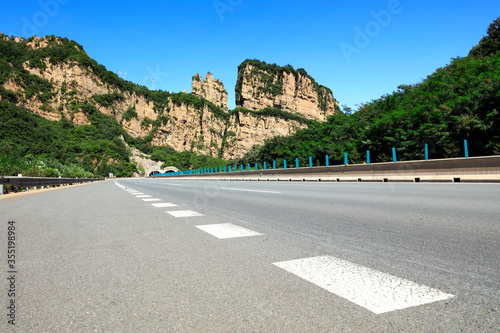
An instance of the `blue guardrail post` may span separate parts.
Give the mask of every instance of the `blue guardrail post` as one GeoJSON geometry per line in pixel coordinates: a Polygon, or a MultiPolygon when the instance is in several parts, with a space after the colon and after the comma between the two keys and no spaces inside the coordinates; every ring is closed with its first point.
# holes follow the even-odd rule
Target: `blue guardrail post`
{"type": "Polygon", "coordinates": [[[312,162],[312,158],[310,155],[309,160],[309,167],[312,167],[313,166],[312,162]]]}
{"type": "Polygon", "coordinates": [[[369,164],[370,164],[370,152],[371,151],[367,150],[366,155],[366,163],[369,164]]]}
{"type": "Polygon", "coordinates": [[[428,158],[428,144],[425,144],[425,159],[427,162],[428,158]]]}
{"type": "Polygon", "coordinates": [[[251,170],[250,163],[248,163],[247,167],[247,171],[250,171],[251,170]]]}
{"type": "Polygon", "coordinates": [[[285,161],[284,159],[284,169],[287,169],[286,159],[285,161]]]}
{"type": "Polygon", "coordinates": [[[464,144],[465,156],[467,158],[469,158],[468,145],[467,140],[464,140],[464,144]]]}
{"type": "Polygon", "coordinates": [[[255,171],[259,170],[258,169],[258,164],[256,161],[255,166],[255,171]]]}
{"type": "Polygon", "coordinates": [[[276,162],[274,159],[273,164],[273,169],[276,169],[276,162]]]}
{"type": "Polygon", "coordinates": [[[346,153],[344,153],[344,165],[347,165],[348,163],[348,154],[346,153]]]}
{"type": "Polygon", "coordinates": [[[393,161],[395,163],[397,162],[396,151],[397,150],[393,147],[392,149],[393,161]]]}
{"type": "Polygon", "coordinates": [[[267,162],[263,162],[263,170],[267,170],[266,166],[267,168],[266,163],[267,162]]]}
{"type": "Polygon", "coordinates": [[[242,163],[241,166],[241,171],[244,171],[244,167],[242,163]]]}
{"type": "Polygon", "coordinates": [[[296,161],[296,168],[299,168],[299,160],[297,157],[295,163],[296,161]]]}
{"type": "Polygon", "coordinates": [[[327,154],[325,157],[325,166],[329,167],[329,157],[327,154]]]}

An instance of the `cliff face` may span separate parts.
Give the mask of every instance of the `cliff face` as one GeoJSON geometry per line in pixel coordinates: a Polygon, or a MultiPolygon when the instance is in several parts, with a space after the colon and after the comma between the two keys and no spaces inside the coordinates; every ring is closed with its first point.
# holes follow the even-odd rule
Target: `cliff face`
{"type": "Polygon", "coordinates": [[[35,37],[27,41],[23,39],[9,40],[19,44],[35,53],[54,46],[72,54],[72,57],[57,61],[47,56],[27,60],[0,83],[0,99],[7,98],[50,120],[56,121],[64,117],[78,126],[91,124],[93,112],[100,112],[116,119],[130,136],[142,138],[153,145],[167,145],[178,151],[188,150],[203,154],[229,159],[240,157],[256,144],[261,144],[267,139],[279,135],[288,136],[298,129],[307,127],[309,123],[305,118],[323,121],[326,116],[334,113],[336,102],[328,90],[320,90],[309,77],[290,73],[276,74],[273,79],[274,84],[282,82],[282,95],[274,95],[266,90],[266,76],[254,66],[246,66],[240,69],[239,78],[241,89],[240,100],[245,108],[228,111],[227,92],[221,82],[208,73],[203,81],[198,74],[193,77],[192,94],[159,92],[153,92],[120,79],[114,73],[102,71],[77,44],[55,38],[43,39],[35,37]],[[290,117],[287,113],[277,110],[260,110],[268,107],[278,107],[301,116],[290,117]],[[318,110],[322,104],[326,107],[324,111],[318,110]],[[30,82],[38,82],[36,88],[30,82]]]}
{"type": "Polygon", "coordinates": [[[224,87],[223,83],[219,79],[214,79],[212,73],[208,72],[205,79],[201,80],[200,74],[196,74],[192,79],[192,87],[191,92],[192,94],[203,98],[211,102],[216,106],[228,112],[228,94],[224,87]]]}
{"type": "Polygon", "coordinates": [[[247,152],[255,145],[262,145],[265,140],[278,136],[288,136],[294,133],[299,129],[307,128],[307,125],[295,120],[287,120],[276,117],[237,112],[231,116],[230,125],[226,131],[228,144],[225,155],[231,159],[243,156],[247,152]]]}
{"type": "MultiPolygon", "coordinates": [[[[27,62],[24,67],[30,74],[38,76],[52,83],[53,98],[43,103],[34,96],[18,103],[47,119],[54,121],[60,120],[62,116],[71,121],[77,126],[90,124],[88,116],[80,106],[88,103],[95,106],[98,111],[115,118],[133,138],[151,136],[151,144],[156,145],[167,145],[178,151],[190,150],[207,155],[218,156],[222,146],[223,136],[226,126],[226,119],[213,115],[208,106],[198,107],[185,103],[177,103],[167,97],[167,104],[162,107],[142,95],[127,91],[116,90],[116,87],[104,83],[93,75],[87,68],[83,68],[77,63],[66,63],[54,65],[45,59],[45,70],[41,71],[37,68],[30,68],[27,62]],[[120,96],[109,103],[101,104],[99,96],[120,96]]],[[[15,84],[15,80],[8,80],[3,87],[21,95],[25,92],[23,87],[15,84]]],[[[231,158],[236,156],[221,154],[222,158],[231,158]]],[[[174,94],[188,96],[186,93],[174,94]]]]}
{"type": "Polygon", "coordinates": [[[278,108],[284,111],[300,115],[306,118],[322,122],[329,116],[339,112],[338,103],[334,98],[331,90],[323,86],[317,84],[314,79],[307,74],[303,69],[295,70],[291,66],[281,67],[254,60],[247,60],[238,67],[238,79],[236,87],[236,105],[252,110],[258,110],[268,107],[278,108]]]}

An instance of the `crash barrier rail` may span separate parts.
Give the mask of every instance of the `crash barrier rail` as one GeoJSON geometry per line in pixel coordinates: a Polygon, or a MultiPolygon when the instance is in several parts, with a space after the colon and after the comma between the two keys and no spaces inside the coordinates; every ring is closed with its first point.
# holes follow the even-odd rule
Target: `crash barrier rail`
{"type": "Polygon", "coordinates": [[[445,159],[391,162],[364,164],[311,167],[280,169],[242,171],[196,174],[174,175],[155,175],[154,178],[165,177],[178,179],[239,180],[272,181],[380,181],[384,182],[395,181],[405,181],[418,182],[431,181],[454,182],[500,182],[500,156],[457,158],[445,159]]]}
{"type": "MultiPolygon", "coordinates": [[[[245,171],[245,167],[244,164],[233,164],[235,165],[230,165],[215,167],[204,167],[196,169],[182,170],[160,174],[160,176],[173,176],[182,175],[205,174],[227,172],[232,172],[245,171]]],[[[284,170],[285,169],[293,167],[293,161],[288,160],[288,167],[286,159],[282,160],[272,160],[272,170],[279,169],[278,163],[282,165],[284,170]]],[[[246,167],[247,171],[255,170],[259,170],[259,162],[256,161],[252,163],[247,163],[246,167]]],[[[392,149],[393,162],[398,164],[397,154],[397,150],[394,146],[392,149]]],[[[425,160],[429,161],[429,153],[428,144],[424,144],[425,160]]],[[[467,140],[464,140],[464,148],[465,158],[469,157],[467,140]]],[[[366,162],[363,164],[370,164],[370,150],[366,150],[366,162]]],[[[325,166],[330,167],[330,155],[325,155],[325,166]]],[[[344,165],[349,165],[349,160],[348,153],[344,153],[344,165]]],[[[263,170],[271,169],[271,165],[268,166],[266,160],[262,162],[263,170]]],[[[309,155],[309,167],[313,167],[313,157],[309,155]]],[[[295,168],[299,168],[299,158],[295,158],[295,168]]],[[[319,167],[323,165],[315,165],[319,167]]]]}
{"type": "Polygon", "coordinates": [[[0,177],[0,185],[8,184],[17,187],[26,187],[45,186],[60,185],[67,184],[72,185],[74,184],[92,182],[106,180],[103,178],[62,178],[40,177],[20,177],[10,176],[8,177],[0,177]]]}

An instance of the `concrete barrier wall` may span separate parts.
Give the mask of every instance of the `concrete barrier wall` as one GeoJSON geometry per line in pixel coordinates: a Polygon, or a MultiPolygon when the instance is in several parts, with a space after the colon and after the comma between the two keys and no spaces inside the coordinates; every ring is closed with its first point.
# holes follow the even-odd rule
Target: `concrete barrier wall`
{"type": "Polygon", "coordinates": [[[395,163],[391,162],[367,164],[311,167],[253,171],[241,171],[224,173],[202,174],[171,176],[158,176],[162,178],[204,180],[243,180],[266,181],[382,181],[403,181],[422,182],[426,181],[449,182],[500,182],[500,156],[488,156],[486,157],[477,157],[420,161],[404,161],[395,163]]]}

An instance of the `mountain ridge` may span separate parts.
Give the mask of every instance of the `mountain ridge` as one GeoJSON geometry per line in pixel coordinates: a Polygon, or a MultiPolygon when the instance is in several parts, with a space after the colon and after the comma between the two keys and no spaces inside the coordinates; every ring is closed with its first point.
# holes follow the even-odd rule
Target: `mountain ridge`
{"type": "MultiPolygon", "coordinates": [[[[0,116],[3,122],[0,126],[0,171],[4,174],[16,174],[24,170],[33,175],[38,175],[39,165],[51,165],[58,169],[59,175],[71,176],[60,164],[84,166],[78,173],[87,172],[105,176],[110,172],[123,177],[148,171],[132,160],[131,149],[136,148],[167,165],[172,165],[182,169],[227,165],[227,160],[241,157],[255,145],[262,145],[269,137],[290,135],[299,129],[313,125],[317,121],[297,114],[270,107],[254,110],[239,107],[228,111],[224,86],[210,74],[198,86],[199,94],[175,93],[152,90],[125,80],[98,63],[86,53],[83,46],[66,38],[53,36],[23,38],[0,35],[0,116]],[[32,126],[40,128],[33,135],[19,128],[25,126],[32,126]],[[50,121],[46,122],[30,116],[25,112],[30,112],[50,121]],[[63,144],[51,140],[63,140],[65,134],[69,139],[63,144]],[[14,168],[12,160],[15,156],[20,162],[14,168]],[[126,147],[118,137],[122,137],[131,148],[126,147]],[[83,140],[79,148],[77,140],[83,140]],[[202,90],[210,90],[206,95],[202,90]],[[41,162],[33,162],[37,157],[41,162]]],[[[198,80],[196,74],[193,78],[193,87],[198,80]]]]}
{"type": "MultiPolygon", "coordinates": [[[[81,45],[60,37],[48,36],[41,38],[35,36],[26,40],[15,37],[14,42],[25,47],[28,58],[21,64],[17,63],[17,67],[22,66],[21,73],[10,73],[1,81],[0,98],[9,99],[18,105],[22,105],[45,118],[56,121],[65,116],[77,126],[89,124],[88,115],[95,108],[100,112],[114,117],[132,137],[145,139],[153,145],[169,145],[177,151],[189,150],[196,153],[229,159],[241,156],[255,144],[262,144],[264,140],[277,135],[288,135],[307,125],[307,121],[302,121],[301,117],[317,120],[318,117],[294,112],[298,117],[286,117],[287,111],[278,112],[240,112],[244,109],[227,110],[227,102],[221,102],[221,95],[215,99],[202,93],[207,87],[195,86],[197,80],[193,79],[193,90],[200,89],[199,93],[188,94],[153,91],[120,78],[114,73],[110,72],[90,58],[81,45]],[[28,82],[41,80],[35,87],[28,82]]],[[[259,111],[267,108],[265,103],[262,108],[252,108],[251,111],[259,111]]],[[[2,36],[3,41],[12,41],[8,36],[2,36]]],[[[222,84],[221,92],[225,91],[222,84]]]]}

